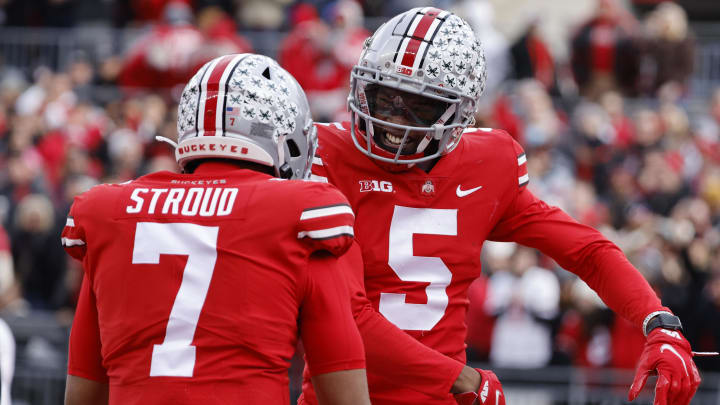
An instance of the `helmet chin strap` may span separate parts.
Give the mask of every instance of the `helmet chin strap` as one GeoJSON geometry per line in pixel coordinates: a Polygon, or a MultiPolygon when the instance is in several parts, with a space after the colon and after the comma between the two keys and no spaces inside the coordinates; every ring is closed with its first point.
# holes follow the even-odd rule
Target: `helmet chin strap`
{"type": "Polygon", "coordinates": [[[416,153],[422,153],[426,148],[429,143],[432,139],[441,139],[443,132],[443,124],[455,113],[457,106],[456,104],[452,104],[446,111],[437,121],[437,122],[431,126],[435,130],[432,132],[428,132],[421,141],[416,149],[416,153]]]}
{"type": "Polygon", "coordinates": [[[155,140],[160,142],[164,142],[169,144],[176,148],[178,147],[178,144],[174,141],[166,137],[162,136],[155,136],[155,140]]]}
{"type": "Polygon", "coordinates": [[[284,156],[284,146],[287,135],[279,135],[277,144],[278,156],[277,173],[280,178],[288,179],[292,177],[293,172],[291,166],[285,161],[284,156]]]}

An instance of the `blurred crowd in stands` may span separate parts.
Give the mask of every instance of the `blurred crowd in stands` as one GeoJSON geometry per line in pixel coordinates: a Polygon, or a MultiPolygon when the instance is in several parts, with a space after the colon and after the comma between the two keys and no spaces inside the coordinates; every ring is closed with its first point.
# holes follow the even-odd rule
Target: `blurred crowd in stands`
{"type": "MultiPolygon", "coordinates": [[[[522,34],[510,39],[494,28],[492,2],[483,0],[435,1],[436,6],[452,9],[469,21],[486,47],[489,81],[476,125],[505,129],[527,149],[531,191],[599,230],[620,246],[668,306],[683,319],[687,337],[698,351],[720,350],[720,87],[702,100],[689,87],[697,46],[684,9],[672,2],[663,2],[641,15],[616,0],[598,0],[592,14],[567,34],[568,58],[557,58],[537,28],[542,16],[531,18],[522,34]]],[[[55,310],[66,321],[71,314],[82,271],[63,251],[58,238],[74,196],[100,182],[122,182],[156,170],[177,170],[171,148],[154,140],[156,135],[176,139],[176,98],[179,87],[201,64],[219,54],[252,51],[252,43],[240,34],[246,29],[288,32],[273,54],[306,88],[317,121],[344,120],[350,70],[367,36],[364,16],[387,16],[427,2],[411,1],[319,1],[299,3],[291,0],[201,1],[139,0],[113,3],[115,25],[150,27],[127,51],[98,61],[80,54],[60,69],[38,66],[29,74],[0,62],[0,224],[0,313],[23,314],[30,310],[55,310]]],[[[506,367],[532,368],[553,364],[633,368],[645,341],[640,331],[613,315],[586,285],[538,252],[517,245],[488,242],[483,252],[484,275],[473,284],[470,294],[468,358],[506,367]]],[[[68,0],[0,1],[5,25],[73,25],[60,18],[68,0]]],[[[720,371],[719,359],[698,359],[700,368],[720,371]]]]}

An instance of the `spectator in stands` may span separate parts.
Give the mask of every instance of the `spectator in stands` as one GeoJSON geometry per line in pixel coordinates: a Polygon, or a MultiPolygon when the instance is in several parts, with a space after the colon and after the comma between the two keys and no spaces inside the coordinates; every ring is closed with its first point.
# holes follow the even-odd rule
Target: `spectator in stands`
{"type": "Polygon", "coordinates": [[[654,95],[661,86],[669,82],[674,82],[680,85],[684,90],[688,89],[690,76],[693,71],[695,59],[695,38],[688,26],[687,15],[682,7],[672,1],[664,1],[645,18],[645,29],[643,41],[644,52],[643,65],[643,92],[648,95],[654,95]]]}
{"type": "Polygon", "coordinates": [[[625,101],[621,94],[616,91],[607,91],[600,97],[599,104],[607,114],[609,118],[615,133],[613,143],[613,147],[623,150],[628,148],[634,140],[635,136],[634,125],[631,119],[626,115],[625,108],[625,101]]]}
{"type": "Polygon", "coordinates": [[[128,52],[119,75],[118,83],[129,91],[137,91],[137,89],[169,89],[185,84],[195,71],[206,62],[222,54],[247,52],[247,42],[233,34],[234,24],[221,12],[208,11],[203,17],[203,32],[193,25],[193,12],[189,5],[182,1],[171,1],[164,8],[163,20],[157,23],[149,33],[139,39],[128,52]]]}
{"type": "Polygon", "coordinates": [[[285,21],[286,9],[296,1],[292,0],[245,0],[240,2],[237,11],[236,19],[239,20],[243,27],[258,30],[276,30],[280,29],[285,21]]]}
{"type": "Polygon", "coordinates": [[[209,6],[202,9],[198,12],[197,23],[198,28],[204,37],[204,44],[195,57],[198,60],[210,60],[218,55],[252,52],[252,47],[248,40],[239,34],[235,22],[230,15],[218,6],[209,6]]]}
{"type": "Polygon", "coordinates": [[[492,72],[487,78],[482,102],[492,100],[501,85],[508,77],[511,64],[509,50],[510,45],[504,35],[496,29],[495,7],[490,0],[459,0],[452,9],[458,15],[468,22],[483,45],[488,73],[492,72]]]}
{"type": "Polygon", "coordinates": [[[648,151],[643,157],[642,166],[637,177],[639,186],[643,193],[643,198],[650,209],[657,214],[662,216],[666,216],[670,214],[674,206],[683,198],[689,195],[690,191],[687,184],[683,180],[680,170],[677,166],[673,166],[669,159],[669,155],[662,151],[648,151]]]}
{"type": "Polygon", "coordinates": [[[498,272],[507,271],[510,267],[510,260],[516,249],[517,244],[500,242],[486,241],[483,246],[482,257],[483,274],[472,283],[468,290],[469,307],[466,316],[467,331],[466,342],[468,346],[468,361],[488,361],[491,347],[495,317],[487,312],[485,306],[488,297],[489,277],[498,272]]]}
{"type": "Polygon", "coordinates": [[[11,236],[13,241],[12,248],[15,271],[22,288],[23,296],[34,309],[49,310],[59,309],[67,301],[67,292],[64,285],[66,262],[62,248],[58,249],[57,236],[64,224],[58,224],[52,202],[46,195],[38,194],[31,194],[20,200],[14,219],[14,225],[11,236]]]}
{"type": "Polygon", "coordinates": [[[694,132],[694,136],[697,146],[702,152],[704,158],[716,165],[720,163],[720,88],[716,88],[712,94],[707,111],[701,114],[695,120],[691,120],[695,123],[694,132]]]}
{"type": "Polygon", "coordinates": [[[528,79],[518,83],[516,90],[517,98],[516,109],[520,116],[523,123],[522,137],[524,140],[526,147],[531,148],[542,146],[552,146],[562,141],[565,128],[561,121],[546,87],[540,81],[533,79],[528,79]]]}
{"type": "Polygon", "coordinates": [[[362,26],[363,16],[361,7],[354,0],[340,0],[329,5],[327,14],[331,21],[330,25],[320,18],[312,5],[300,3],[293,11],[293,29],[284,40],[278,52],[278,62],[295,77],[306,92],[315,118],[319,121],[331,121],[337,118],[344,119],[345,103],[348,91],[350,70],[355,63],[362,49],[362,44],[369,34],[362,26]]]}
{"type": "Polygon", "coordinates": [[[585,283],[578,279],[574,279],[568,283],[569,307],[565,310],[555,342],[558,352],[558,362],[569,360],[574,365],[586,367],[605,367],[633,369],[641,355],[645,337],[625,320],[614,315],[591,289],[585,283]]]}
{"type": "Polygon", "coordinates": [[[21,294],[16,280],[10,240],[4,228],[0,224],[0,312],[5,313],[14,312],[23,308],[21,294]]]}
{"type": "Polygon", "coordinates": [[[552,358],[552,334],[551,323],[558,314],[560,287],[556,276],[553,272],[537,266],[537,251],[523,247],[518,247],[511,260],[509,269],[497,271],[490,277],[485,306],[488,313],[497,317],[493,331],[490,353],[490,360],[493,365],[500,367],[533,368],[546,366],[552,358]]]}
{"type": "Polygon", "coordinates": [[[638,47],[635,40],[636,22],[629,12],[620,5],[619,0],[598,0],[597,8],[594,15],[580,27],[572,39],[571,50],[571,61],[573,73],[581,94],[591,99],[596,99],[607,90],[621,90],[626,94],[634,94],[639,67],[638,47]]]}
{"type": "Polygon", "coordinates": [[[510,49],[510,54],[512,58],[512,77],[516,79],[522,79],[533,78],[539,82],[548,91],[552,90],[555,85],[555,63],[552,54],[542,38],[539,31],[539,22],[537,18],[530,22],[526,30],[512,45],[510,49]]]}
{"type": "Polygon", "coordinates": [[[593,102],[585,102],[580,104],[574,109],[572,120],[572,132],[573,132],[571,149],[575,160],[576,174],[580,180],[592,182],[598,193],[603,194],[607,192],[607,184],[608,172],[611,166],[614,150],[612,146],[616,138],[616,134],[608,114],[597,104],[593,102]]]}

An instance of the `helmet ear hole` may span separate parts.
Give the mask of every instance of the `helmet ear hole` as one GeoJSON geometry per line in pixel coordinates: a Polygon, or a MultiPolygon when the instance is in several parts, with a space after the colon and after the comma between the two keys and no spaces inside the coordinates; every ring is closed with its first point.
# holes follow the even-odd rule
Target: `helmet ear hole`
{"type": "Polygon", "coordinates": [[[289,139],[286,143],[288,147],[290,155],[293,158],[301,156],[301,152],[297,144],[296,143],[293,139],[289,139]]]}

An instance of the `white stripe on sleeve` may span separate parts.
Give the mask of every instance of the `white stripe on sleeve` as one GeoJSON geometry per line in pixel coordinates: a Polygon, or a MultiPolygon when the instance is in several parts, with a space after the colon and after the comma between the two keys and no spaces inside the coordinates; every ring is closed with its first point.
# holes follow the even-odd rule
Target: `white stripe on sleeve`
{"type": "Polygon", "coordinates": [[[335,206],[319,208],[306,210],[302,212],[300,220],[304,220],[317,218],[330,216],[334,215],[347,214],[354,215],[354,214],[350,206],[344,205],[335,206]]]}
{"type": "Polygon", "coordinates": [[[72,239],[63,237],[61,240],[63,246],[68,246],[68,247],[85,245],[85,241],[78,239],[72,239]]]}
{"type": "Polygon", "coordinates": [[[339,236],[343,235],[354,236],[353,227],[348,225],[331,228],[309,231],[302,231],[297,234],[299,239],[306,237],[313,239],[328,239],[339,236]]]}
{"type": "Polygon", "coordinates": [[[313,181],[325,183],[328,183],[328,179],[327,178],[323,176],[320,176],[313,174],[310,175],[310,180],[313,181]]]}
{"type": "Polygon", "coordinates": [[[526,163],[527,159],[525,154],[523,154],[518,157],[518,166],[520,166],[525,163],[526,163]]]}
{"type": "Polygon", "coordinates": [[[317,164],[315,165],[323,166],[322,158],[315,156],[313,158],[312,164],[317,164]]]}
{"type": "Polygon", "coordinates": [[[529,181],[529,174],[525,174],[525,175],[519,177],[519,185],[521,185],[529,181]]]}

